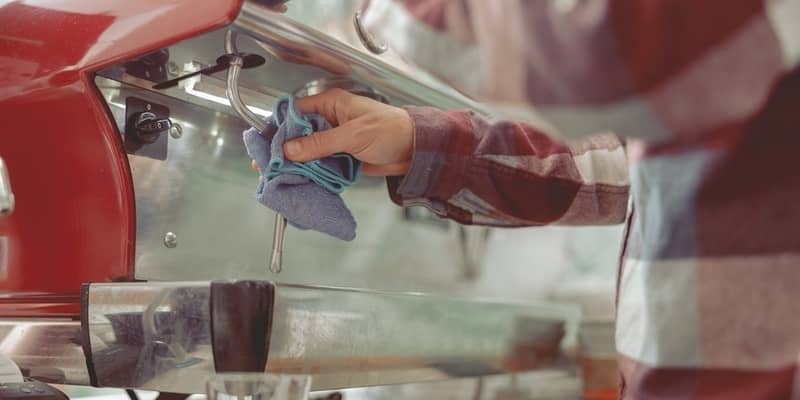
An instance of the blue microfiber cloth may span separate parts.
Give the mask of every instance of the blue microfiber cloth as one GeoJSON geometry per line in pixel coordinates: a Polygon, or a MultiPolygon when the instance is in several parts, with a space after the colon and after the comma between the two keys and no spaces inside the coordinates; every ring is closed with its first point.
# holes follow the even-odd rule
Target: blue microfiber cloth
{"type": "Polygon", "coordinates": [[[257,162],[261,174],[264,178],[257,188],[256,197],[258,201],[286,217],[289,224],[303,230],[312,229],[348,241],[355,238],[356,222],[339,194],[348,186],[357,182],[361,168],[361,162],[346,154],[340,153],[322,159],[301,163],[293,162],[285,159],[283,153],[283,142],[303,136],[308,136],[317,131],[330,129],[331,125],[321,116],[316,114],[302,115],[296,110],[293,97],[283,96],[278,99],[273,107],[273,116],[267,120],[267,128],[261,133],[255,128],[248,129],[243,134],[244,142],[249,156],[257,162]]]}

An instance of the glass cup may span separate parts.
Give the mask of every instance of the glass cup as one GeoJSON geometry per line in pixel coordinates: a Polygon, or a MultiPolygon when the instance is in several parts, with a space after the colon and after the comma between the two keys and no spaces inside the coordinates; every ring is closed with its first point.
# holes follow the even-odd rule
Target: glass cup
{"type": "Polygon", "coordinates": [[[306,375],[282,375],[259,373],[223,373],[214,375],[207,381],[207,395],[209,400],[306,400],[310,391],[311,377],[306,375]]]}

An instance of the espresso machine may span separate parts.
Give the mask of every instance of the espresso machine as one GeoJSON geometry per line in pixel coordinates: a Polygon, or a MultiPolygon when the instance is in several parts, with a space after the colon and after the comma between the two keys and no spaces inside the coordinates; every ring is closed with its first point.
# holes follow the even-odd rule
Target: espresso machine
{"type": "MultiPolygon", "coordinates": [[[[484,377],[573,370],[569,353],[577,334],[579,311],[572,305],[494,300],[455,295],[443,282],[464,278],[473,263],[466,235],[485,232],[451,225],[420,211],[404,212],[390,204],[383,181],[367,177],[343,194],[359,223],[358,238],[348,244],[318,233],[287,228],[284,220],[253,200],[258,178],[251,170],[240,134],[269,116],[274,101],[282,95],[307,96],[337,87],[393,105],[420,105],[490,111],[395,54],[360,22],[366,6],[357,0],[337,4],[338,23],[277,12],[275,2],[249,0],[95,1],[15,2],[0,6],[0,170],[0,354],[13,362],[27,379],[59,384],[138,389],[187,394],[206,392],[210,378],[224,373],[309,376],[312,391],[443,381],[471,381],[484,377]]],[[[298,0],[288,7],[314,7],[298,0]]]]}

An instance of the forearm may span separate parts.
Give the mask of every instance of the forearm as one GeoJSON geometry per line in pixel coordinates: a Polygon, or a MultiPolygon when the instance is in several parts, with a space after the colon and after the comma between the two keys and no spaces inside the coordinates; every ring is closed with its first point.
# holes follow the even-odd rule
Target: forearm
{"type": "Polygon", "coordinates": [[[566,224],[610,224],[622,222],[626,213],[628,197],[628,178],[624,150],[619,140],[612,134],[597,135],[567,144],[561,144],[528,125],[505,121],[491,121],[469,112],[457,111],[443,111],[432,108],[408,107],[414,126],[415,140],[413,158],[409,171],[402,179],[389,179],[389,188],[392,199],[400,205],[423,205],[440,215],[462,223],[504,226],[525,226],[557,223],[566,224]]]}

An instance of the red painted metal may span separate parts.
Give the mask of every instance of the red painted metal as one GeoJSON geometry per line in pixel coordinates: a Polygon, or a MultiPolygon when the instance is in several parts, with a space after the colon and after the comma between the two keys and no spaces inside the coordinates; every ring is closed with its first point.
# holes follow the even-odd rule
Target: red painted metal
{"type": "Polygon", "coordinates": [[[97,70],[230,23],[238,12],[242,0],[79,0],[61,1],[30,0],[0,3],[0,154],[6,161],[17,206],[13,215],[0,219],[0,317],[19,316],[74,316],[78,314],[78,293],[82,282],[132,279],[135,230],[135,205],[129,167],[118,132],[92,81],[97,70]]]}

